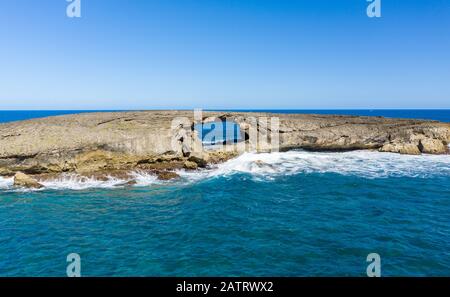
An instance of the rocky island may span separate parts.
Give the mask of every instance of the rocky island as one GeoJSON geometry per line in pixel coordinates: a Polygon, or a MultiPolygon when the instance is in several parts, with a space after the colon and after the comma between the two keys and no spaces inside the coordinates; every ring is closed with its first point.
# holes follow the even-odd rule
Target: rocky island
{"type": "MultiPolygon", "coordinates": [[[[123,176],[134,170],[142,170],[152,172],[161,179],[170,179],[178,176],[173,170],[184,168],[191,171],[209,164],[222,162],[241,153],[232,149],[214,149],[202,150],[202,141],[194,127],[197,122],[192,111],[137,111],[135,112],[103,112],[58,116],[0,124],[0,176],[16,176],[16,185],[21,186],[39,187],[39,180],[63,173],[73,173],[100,178],[113,175],[123,176]],[[177,122],[175,118],[185,119],[177,122]]],[[[248,119],[276,117],[278,122],[277,140],[280,150],[302,149],[320,151],[341,151],[365,149],[404,154],[447,154],[450,141],[450,123],[432,121],[375,117],[299,114],[248,113],[238,112],[204,112],[201,122],[231,120],[239,126],[242,137],[241,145],[252,145],[251,130],[267,135],[271,139],[271,128],[248,119]]],[[[257,151],[267,151],[267,147],[252,143],[257,151]]]]}

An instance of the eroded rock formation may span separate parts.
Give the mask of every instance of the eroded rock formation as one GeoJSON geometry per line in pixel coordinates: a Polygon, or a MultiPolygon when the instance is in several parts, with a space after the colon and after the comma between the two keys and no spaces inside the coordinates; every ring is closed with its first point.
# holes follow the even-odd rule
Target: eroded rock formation
{"type": "Polygon", "coordinates": [[[14,186],[19,187],[29,188],[33,188],[38,189],[43,188],[43,185],[42,185],[34,179],[31,177],[21,172],[17,172],[14,177],[14,186]]]}
{"type": "MultiPolygon", "coordinates": [[[[206,167],[207,163],[219,163],[237,155],[243,151],[211,149],[204,151],[197,132],[193,128],[195,123],[193,112],[185,111],[145,111],[141,112],[118,112],[90,113],[60,116],[0,124],[0,175],[13,175],[20,171],[30,175],[43,174],[57,174],[63,172],[74,172],[87,175],[105,172],[134,170],[135,169],[153,171],[162,178],[175,178],[175,174],[167,173],[174,169],[206,167]]],[[[271,147],[262,144],[251,137],[254,132],[267,136],[270,141],[274,134],[273,127],[257,119],[277,117],[279,121],[279,150],[286,150],[300,148],[314,150],[344,150],[369,149],[406,154],[447,154],[450,138],[450,124],[442,122],[372,117],[290,114],[208,112],[203,114],[203,121],[225,119],[234,121],[240,126],[244,141],[237,146],[251,147],[259,151],[270,151],[271,147]]]]}

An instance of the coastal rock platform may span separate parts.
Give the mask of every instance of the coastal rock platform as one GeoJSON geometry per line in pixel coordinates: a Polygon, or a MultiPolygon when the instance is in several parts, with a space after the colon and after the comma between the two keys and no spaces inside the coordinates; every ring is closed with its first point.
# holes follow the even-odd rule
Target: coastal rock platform
{"type": "MultiPolygon", "coordinates": [[[[176,174],[169,173],[176,169],[195,170],[213,163],[220,163],[238,155],[241,152],[234,150],[200,150],[202,143],[194,126],[196,122],[192,111],[132,111],[128,112],[100,112],[58,116],[0,124],[0,176],[12,176],[19,172],[31,175],[45,175],[72,172],[85,175],[132,170],[141,170],[154,172],[163,179],[175,178],[176,174]]],[[[342,151],[366,149],[405,154],[447,154],[450,141],[450,123],[408,119],[395,119],[378,117],[297,114],[252,113],[233,112],[204,112],[202,121],[210,121],[216,119],[233,121],[239,125],[242,135],[242,145],[251,145],[251,130],[268,135],[269,140],[276,132],[280,151],[295,149],[302,149],[318,151],[342,151]],[[270,125],[263,125],[251,119],[276,117],[279,123],[279,131],[272,131],[270,125]]],[[[271,150],[257,142],[252,145],[258,152],[271,150]]]]}

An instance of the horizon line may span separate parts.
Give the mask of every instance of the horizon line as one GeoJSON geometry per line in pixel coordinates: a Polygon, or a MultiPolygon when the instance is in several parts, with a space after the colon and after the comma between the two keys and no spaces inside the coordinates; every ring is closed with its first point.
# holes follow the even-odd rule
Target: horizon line
{"type": "Polygon", "coordinates": [[[186,111],[200,109],[206,111],[295,111],[300,110],[298,111],[333,110],[363,110],[367,111],[378,110],[449,110],[450,112],[450,107],[445,107],[443,108],[144,108],[116,109],[53,109],[0,109],[0,112],[15,111],[92,111],[109,112],[132,111],[177,111],[175,110],[186,111]]]}

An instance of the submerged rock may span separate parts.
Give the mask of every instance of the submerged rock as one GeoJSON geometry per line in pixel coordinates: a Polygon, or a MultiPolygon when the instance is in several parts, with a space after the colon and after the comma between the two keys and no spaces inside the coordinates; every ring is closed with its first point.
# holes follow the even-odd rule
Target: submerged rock
{"type": "Polygon", "coordinates": [[[43,188],[43,185],[42,185],[34,179],[31,177],[21,172],[17,172],[14,177],[14,186],[18,187],[31,188],[38,189],[43,188]]]}
{"type": "Polygon", "coordinates": [[[252,163],[259,168],[274,169],[275,169],[275,166],[271,164],[265,162],[261,160],[255,160],[257,161],[253,161],[252,163]]]}
{"type": "Polygon", "coordinates": [[[125,182],[117,185],[117,187],[129,186],[133,186],[137,184],[137,181],[135,180],[131,180],[126,182],[125,182]]]}
{"type": "Polygon", "coordinates": [[[177,173],[169,171],[160,171],[156,172],[158,179],[163,180],[170,180],[174,179],[179,178],[179,175],[177,173]]]}

